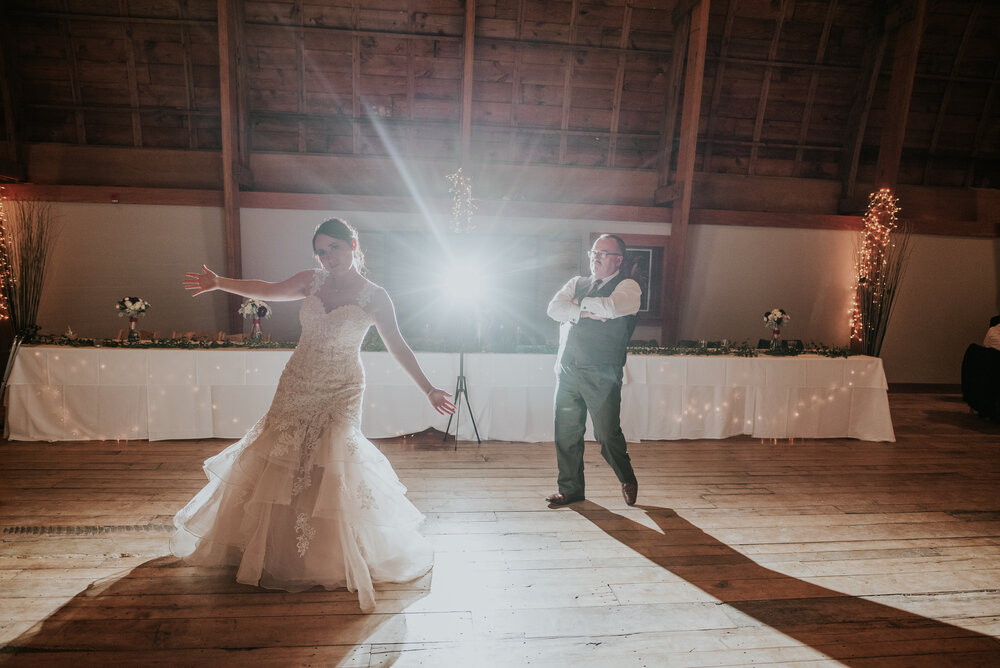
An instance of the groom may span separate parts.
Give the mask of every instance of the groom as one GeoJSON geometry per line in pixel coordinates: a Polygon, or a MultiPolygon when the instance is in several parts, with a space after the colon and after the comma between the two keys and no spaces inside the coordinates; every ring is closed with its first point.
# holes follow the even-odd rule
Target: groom
{"type": "Polygon", "coordinates": [[[557,385],[555,400],[555,439],[558,469],[558,491],[545,498],[551,505],[560,506],[584,499],[584,436],[588,410],[592,418],[595,438],[601,445],[601,452],[621,483],[623,496],[628,505],[634,505],[637,497],[637,484],[620,424],[621,389],[627,346],[635,327],[641,296],[639,284],[619,273],[626,250],[624,241],[615,235],[605,234],[597,239],[589,252],[591,277],[573,277],[550,301],[547,310],[549,316],[560,323],[560,346],[556,365],[557,385]]]}

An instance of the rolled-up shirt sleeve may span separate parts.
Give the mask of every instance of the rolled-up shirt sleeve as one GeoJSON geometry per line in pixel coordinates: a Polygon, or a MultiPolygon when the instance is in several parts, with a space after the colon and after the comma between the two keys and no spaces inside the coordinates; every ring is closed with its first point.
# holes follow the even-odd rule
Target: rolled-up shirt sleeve
{"type": "Polygon", "coordinates": [[[641,300],[641,289],[637,282],[631,279],[625,279],[619,283],[609,297],[587,297],[581,300],[579,309],[601,318],[612,319],[635,314],[639,311],[641,300]]]}
{"type": "Polygon", "coordinates": [[[567,282],[555,295],[550,301],[547,308],[547,313],[549,317],[556,321],[561,323],[568,322],[576,323],[579,319],[581,309],[580,305],[573,302],[577,283],[580,277],[574,277],[567,282]]]}

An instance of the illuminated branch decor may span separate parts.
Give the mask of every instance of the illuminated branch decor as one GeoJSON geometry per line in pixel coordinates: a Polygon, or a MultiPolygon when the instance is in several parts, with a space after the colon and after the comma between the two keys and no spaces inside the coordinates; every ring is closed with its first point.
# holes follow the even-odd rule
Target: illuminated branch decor
{"type": "Polygon", "coordinates": [[[883,188],[869,196],[869,203],[855,256],[854,299],[850,315],[851,339],[859,342],[864,355],[879,356],[884,338],[892,313],[908,254],[909,230],[898,223],[896,215],[899,211],[898,200],[889,188],[883,188]]]}
{"type": "Polygon", "coordinates": [[[46,262],[54,246],[55,235],[50,204],[27,200],[9,200],[0,187],[0,296],[3,320],[9,320],[14,336],[0,392],[5,386],[13,366],[13,361],[22,342],[29,341],[38,331],[37,316],[45,274],[46,262]]]}
{"type": "Polygon", "coordinates": [[[449,191],[453,199],[451,218],[452,229],[456,232],[468,232],[474,229],[472,218],[476,211],[476,207],[472,195],[472,185],[471,178],[464,174],[461,167],[455,172],[446,176],[450,183],[449,191]]]}

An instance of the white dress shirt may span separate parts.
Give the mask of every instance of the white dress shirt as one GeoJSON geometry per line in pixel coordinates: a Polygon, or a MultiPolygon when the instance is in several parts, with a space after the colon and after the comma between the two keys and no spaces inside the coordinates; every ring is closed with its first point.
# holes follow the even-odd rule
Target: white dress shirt
{"type": "Polygon", "coordinates": [[[987,333],[984,340],[983,346],[991,348],[1000,349],[1000,324],[999,324],[990,328],[987,333]]]}
{"type": "MultiPolygon", "coordinates": [[[[548,305],[547,314],[559,323],[577,323],[583,310],[599,318],[611,319],[636,314],[639,310],[641,302],[641,289],[637,282],[631,279],[623,279],[608,297],[583,297],[578,304],[574,302],[577,284],[581,280],[586,280],[586,277],[578,276],[571,279],[557,292],[548,305]]],[[[615,278],[619,271],[601,280],[605,283],[615,278]]]]}

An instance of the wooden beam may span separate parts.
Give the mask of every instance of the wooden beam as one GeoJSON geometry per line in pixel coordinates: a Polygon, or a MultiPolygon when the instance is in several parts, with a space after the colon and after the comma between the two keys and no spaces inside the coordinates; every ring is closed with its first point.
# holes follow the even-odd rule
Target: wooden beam
{"type": "MultiPolygon", "coordinates": [[[[665,188],[670,182],[671,165],[673,154],[673,144],[680,104],[684,62],[690,23],[690,14],[686,13],[679,24],[675,24],[671,62],[666,85],[664,112],[659,157],[659,171],[658,185],[665,188]]],[[[654,201],[658,200],[654,193],[654,201]]]]}
{"type": "Polygon", "coordinates": [[[870,30],[862,60],[858,83],[853,99],[847,122],[847,134],[839,167],[839,173],[842,186],[842,199],[847,202],[853,201],[856,196],[857,175],[864,138],[871,107],[888,41],[888,34],[882,27],[882,21],[871,20],[870,30]]]}
{"type": "Polygon", "coordinates": [[[10,33],[10,23],[6,14],[6,4],[0,1],[0,102],[2,106],[4,121],[4,134],[6,138],[6,149],[0,157],[0,177],[6,179],[21,180],[25,177],[24,158],[22,144],[22,111],[18,77],[15,76],[12,48],[14,41],[10,33]]]}
{"type": "MultiPolygon", "coordinates": [[[[146,205],[224,207],[223,192],[216,190],[47,185],[22,183],[6,185],[8,194],[52,202],[107,204],[113,201],[123,204],[146,205]]],[[[446,215],[452,204],[451,198],[426,198],[419,203],[411,196],[394,196],[269,192],[261,191],[241,193],[241,203],[248,208],[321,211],[356,211],[418,213],[425,206],[446,215]]],[[[656,206],[499,200],[477,200],[478,211],[483,215],[519,218],[591,221],[670,223],[676,212],[669,208],[656,206]]],[[[804,230],[826,230],[859,231],[864,224],[861,216],[808,213],[792,213],[706,209],[690,209],[689,225],[700,225],[777,228],[804,230]]],[[[976,238],[1000,238],[1000,225],[990,220],[969,220],[938,218],[904,219],[916,234],[976,238]]]]}
{"type": "Polygon", "coordinates": [[[996,98],[996,92],[998,88],[998,80],[1000,80],[1000,61],[995,66],[992,82],[989,87],[977,125],[973,149],[967,170],[964,183],[965,187],[972,187],[975,181],[975,170],[976,162],[980,154],[984,136],[988,128],[993,126],[990,122],[992,106],[996,98]]]}
{"type": "Polygon", "coordinates": [[[769,94],[770,84],[774,73],[773,63],[776,57],[782,30],[791,5],[793,4],[792,0],[781,0],[774,30],[771,36],[771,41],[768,56],[768,61],[762,78],[761,91],[759,95],[752,139],[753,144],[747,166],[747,175],[753,175],[756,167],[760,139],[763,128],[769,94]]]}
{"type": "Polygon", "coordinates": [[[669,298],[661,329],[662,343],[676,341],[684,287],[687,228],[689,224],[697,147],[697,140],[703,82],[710,7],[710,0],[702,0],[694,5],[691,12],[690,28],[688,40],[678,159],[677,180],[683,183],[681,195],[672,215],[670,250],[671,262],[665,274],[671,273],[671,284],[665,293],[669,298]]]}
{"type": "MultiPolygon", "coordinates": [[[[133,146],[139,147],[143,146],[141,114],[138,109],[140,104],[132,28],[132,23],[122,23],[121,27],[124,46],[126,63],[127,83],[129,94],[129,106],[132,131],[132,140],[133,146]]],[[[128,5],[127,0],[119,0],[119,12],[124,15],[128,15],[128,5]]]]}
{"type": "MultiPolygon", "coordinates": [[[[66,41],[67,63],[73,106],[79,106],[82,102],[82,96],[76,62],[76,47],[69,18],[60,22],[60,26],[63,36],[66,41]]],[[[85,120],[84,116],[78,109],[74,114],[76,130],[76,144],[87,144],[85,120]]],[[[68,0],[62,0],[61,6],[65,9],[68,0]]]]}
{"type": "Polygon", "coordinates": [[[671,204],[683,195],[684,181],[678,181],[669,185],[658,187],[654,194],[654,205],[662,205],[671,204]]]}
{"type": "Polygon", "coordinates": [[[614,96],[612,104],[612,114],[610,123],[611,135],[609,142],[606,165],[613,168],[616,164],[617,140],[619,136],[618,132],[620,124],[625,75],[626,59],[627,55],[624,51],[627,47],[630,37],[632,18],[632,7],[631,3],[626,3],[624,9],[621,34],[619,45],[624,50],[618,54],[614,87],[614,96]]]}
{"type": "MultiPolygon", "coordinates": [[[[569,127],[569,116],[572,103],[572,85],[576,60],[577,59],[568,54],[565,58],[565,65],[563,75],[563,84],[562,105],[560,119],[560,140],[558,156],[558,164],[565,164],[568,144],[566,132],[569,127]]],[[[569,43],[575,42],[576,32],[577,0],[571,0],[569,23],[569,43]]]]}
{"type": "MultiPolygon", "coordinates": [[[[808,136],[809,127],[818,81],[818,72],[814,70],[810,72],[809,84],[800,129],[792,172],[793,175],[800,175],[804,151],[804,145],[808,136]]],[[[826,13],[824,24],[814,60],[814,64],[821,64],[824,57],[835,13],[838,5],[838,0],[831,0],[826,13]]]]}
{"type": "Polygon", "coordinates": [[[913,11],[897,31],[892,73],[876,168],[875,183],[876,188],[895,188],[898,176],[913,87],[926,11],[927,0],[912,0],[913,11]]]}
{"type": "MultiPolygon", "coordinates": [[[[226,261],[226,275],[233,278],[242,278],[241,241],[239,186],[236,176],[240,159],[240,89],[239,64],[243,57],[241,7],[241,0],[218,0],[218,20],[221,116],[222,172],[226,261]]],[[[228,301],[229,325],[232,333],[242,331],[243,324],[237,310],[240,298],[233,294],[228,301]]]]}
{"type": "Polygon", "coordinates": [[[467,167],[470,161],[471,145],[472,110],[472,101],[474,66],[476,4],[475,0],[465,0],[465,17],[463,47],[462,100],[461,111],[461,165],[467,167]]]}
{"type": "MultiPolygon", "coordinates": [[[[933,156],[937,148],[946,114],[955,86],[955,80],[950,77],[945,86],[945,90],[941,98],[936,116],[928,150],[928,157],[925,163],[922,182],[927,185],[933,161],[933,156]]],[[[973,6],[967,19],[962,38],[957,48],[950,72],[951,77],[958,76],[961,63],[978,22],[978,16],[982,7],[982,0],[978,0],[973,6]]]]}
{"type": "Polygon", "coordinates": [[[720,46],[720,55],[716,62],[716,67],[713,82],[713,89],[711,99],[709,104],[703,162],[706,169],[710,169],[715,133],[715,127],[716,111],[721,95],[724,77],[726,58],[732,37],[736,11],[737,0],[728,0],[725,23],[720,46]]]}

